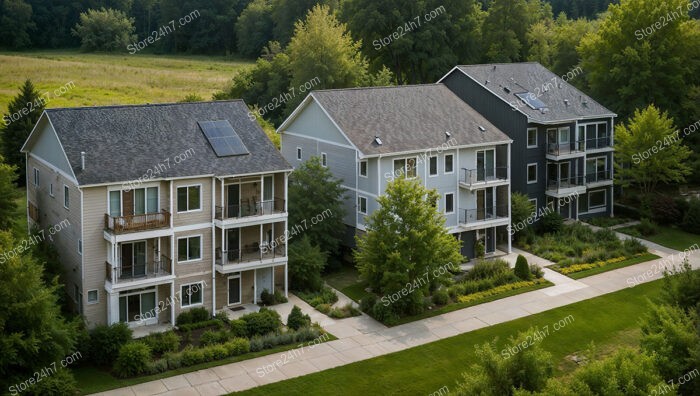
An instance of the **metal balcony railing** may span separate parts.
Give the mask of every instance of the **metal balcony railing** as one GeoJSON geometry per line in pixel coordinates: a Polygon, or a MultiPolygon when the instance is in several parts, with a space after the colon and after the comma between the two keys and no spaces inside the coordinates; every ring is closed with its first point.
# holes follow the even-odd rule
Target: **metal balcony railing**
{"type": "Polygon", "coordinates": [[[484,184],[495,181],[504,181],[508,179],[508,167],[497,167],[491,168],[470,169],[462,168],[460,172],[460,183],[470,186],[484,184]]]}
{"type": "Polygon", "coordinates": [[[591,150],[611,147],[611,139],[610,135],[605,137],[595,138],[591,139],[587,139],[585,142],[586,150],[591,150]]]}
{"type": "Polygon", "coordinates": [[[216,256],[216,263],[222,265],[237,264],[261,261],[281,257],[286,257],[286,246],[282,244],[273,247],[264,243],[259,246],[249,246],[239,249],[231,249],[222,251],[221,249],[217,249],[216,256]]]}
{"type": "Polygon", "coordinates": [[[285,209],[285,199],[276,198],[271,200],[257,201],[242,200],[239,202],[232,202],[224,206],[216,206],[216,211],[215,215],[218,220],[232,219],[273,214],[278,213],[284,213],[285,209]]]}
{"type": "Polygon", "coordinates": [[[106,261],[106,278],[110,283],[115,284],[138,280],[162,277],[171,275],[171,259],[161,254],[160,259],[156,260],[147,261],[143,263],[135,263],[127,266],[121,264],[114,266],[106,261]]]}
{"type": "Polygon", "coordinates": [[[547,143],[547,153],[556,156],[569,154],[583,152],[585,147],[585,140],[576,141],[564,143],[547,143]]]}
{"type": "Polygon", "coordinates": [[[558,179],[552,179],[548,180],[547,187],[548,191],[556,191],[582,186],[584,185],[584,176],[577,176],[575,177],[571,177],[558,179]]]}
{"type": "Polygon", "coordinates": [[[508,219],[508,205],[500,205],[498,206],[488,206],[484,208],[474,209],[460,209],[460,224],[471,224],[504,218],[508,219]]]}
{"type": "Polygon", "coordinates": [[[592,183],[608,181],[612,180],[612,174],[611,170],[604,170],[606,171],[601,171],[587,174],[585,178],[587,184],[592,183]]]}

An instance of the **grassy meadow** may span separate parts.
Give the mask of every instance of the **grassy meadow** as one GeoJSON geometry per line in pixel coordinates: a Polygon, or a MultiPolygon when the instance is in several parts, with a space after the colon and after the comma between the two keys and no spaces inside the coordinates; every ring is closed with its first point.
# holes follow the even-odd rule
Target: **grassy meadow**
{"type": "Polygon", "coordinates": [[[224,88],[236,73],[251,65],[251,61],[220,57],[155,55],[149,54],[89,54],[76,51],[60,50],[61,51],[0,52],[0,114],[5,114],[10,100],[18,93],[18,89],[26,78],[30,78],[41,93],[49,91],[51,99],[46,106],[50,108],[101,105],[158,103],[179,101],[189,94],[196,94],[208,100],[213,93],[224,88]],[[55,96],[54,91],[66,86],[64,95],[55,96]]]}

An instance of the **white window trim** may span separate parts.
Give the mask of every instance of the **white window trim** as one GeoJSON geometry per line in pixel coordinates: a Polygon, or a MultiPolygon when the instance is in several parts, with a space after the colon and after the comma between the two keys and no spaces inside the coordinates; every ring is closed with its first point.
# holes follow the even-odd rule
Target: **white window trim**
{"type": "Polygon", "coordinates": [[[557,140],[559,144],[565,144],[572,143],[571,128],[569,127],[561,127],[557,129],[557,140]],[[561,141],[561,133],[563,130],[567,130],[568,132],[568,141],[565,142],[561,141]]]}
{"type": "Polygon", "coordinates": [[[34,179],[33,184],[35,188],[39,188],[40,186],[40,174],[39,169],[34,167],[33,170],[34,179]]]}
{"type": "Polygon", "coordinates": [[[589,191],[588,194],[588,212],[586,213],[591,213],[604,212],[607,208],[607,189],[600,189],[598,190],[589,191]],[[604,204],[600,206],[595,206],[595,207],[591,205],[591,195],[594,193],[598,193],[601,192],[604,194],[604,204]]]}
{"type": "Polygon", "coordinates": [[[327,153],[323,152],[321,152],[321,165],[325,168],[329,167],[328,166],[328,158],[327,153]]]}
{"type": "Polygon", "coordinates": [[[97,289],[91,289],[93,290],[88,290],[87,295],[87,304],[91,305],[98,304],[99,302],[99,290],[97,289]],[[90,293],[92,292],[96,292],[97,297],[94,301],[90,301],[90,293]]]}
{"type": "Polygon", "coordinates": [[[360,177],[364,178],[368,178],[369,169],[368,168],[368,161],[366,160],[360,160],[358,167],[359,165],[358,173],[360,177]],[[362,171],[362,166],[364,163],[366,172],[363,176],[362,171]]]}
{"type": "MultiPolygon", "coordinates": [[[[189,308],[193,307],[202,306],[204,303],[204,285],[202,281],[198,282],[194,282],[185,284],[181,284],[179,289],[180,295],[180,300],[181,304],[180,305],[181,309],[189,308]],[[182,291],[183,287],[186,287],[191,288],[192,285],[199,285],[201,292],[201,302],[193,304],[184,305],[184,296],[182,295],[182,291]]],[[[191,298],[191,295],[188,297],[191,298]]]]}
{"type": "MultiPolygon", "coordinates": [[[[203,247],[203,234],[198,234],[196,235],[190,235],[177,238],[176,251],[177,256],[178,260],[177,259],[178,264],[184,264],[202,261],[204,256],[203,247]],[[179,260],[179,240],[186,239],[197,238],[198,236],[200,239],[200,257],[195,259],[179,260]]],[[[189,241],[187,245],[188,247],[188,252],[187,256],[189,257],[189,241]]]]}
{"type": "Polygon", "coordinates": [[[455,198],[455,193],[453,192],[449,192],[444,194],[444,206],[445,214],[454,214],[455,212],[455,207],[456,203],[455,198]],[[452,195],[452,211],[447,212],[447,197],[448,195],[452,195]]]}
{"type": "MultiPolygon", "coordinates": [[[[189,185],[181,185],[175,187],[175,204],[177,213],[184,213],[182,214],[190,213],[194,213],[203,211],[203,204],[204,204],[202,200],[203,190],[202,184],[191,184],[189,185]],[[181,188],[186,188],[189,190],[190,187],[199,187],[199,196],[200,208],[198,209],[182,211],[177,210],[179,205],[177,201],[178,199],[178,195],[177,191],[181,188]]],[[[189,209],[189,192],[188,190],[187,199],[187,206],[189,209]]]]}
{"type": "Polygon", "coordinates": [[[538,147],[538,129],[536,128],[528,128],[527,131],[526,141],[528,150],[529,149],[536,148],[538,147]],[[530,145],[529,142],[529,133],[532,131],[536,132],[535,133],[535,143],[534,145],[530,145]]]}
{"type": "Polygon", "coordinates": [[[444,174],[454,174],[455,163],[454,158],[454,154],[445,154],[443,160],[443,168],[444,174]],[[452,171],[447,172],[447,158],[450,157],[452,158],[452,171]]]}
{"type": "Polygon", "coordinates": [[[526,172],[527,184],[536,184],[538,181],[538,164],[536,163],[528,163],[526,168],[526,172]],[[535,168],[535,179],[534,181],[530,181],[529,178],[529,170],[531,166],[534,166],[535,168]]]}
{"type": "Polygon", "coordinates": [[[538,199],[536,198],[530,198],[527,200],[531,203],[535,203],[534,204],[533,216],[534,218],[537,213],[538,209],[538,199]]]}
{"type": "Polygon", "coordinates": [[[69,187],[65,184],[63,185],[64,189],[64,201],[63,205],[65,209],[69,210],[70,208],[70,191],[69,187]],[[66,206],[66,201],[69,204],[67,205],[66,206]]]}
{"type": "Polygon", "coordinates": [[[430,156],[428,162],[428,173],[429,177],[438,177],[439,175],[439,157],[436,155],[432,156],[430,156]],[[431,162],[434,158],[435,159],[436,167],[436,173],[434,174],[431,173],[431,162]]]}
{"type": "Polygon", "coordinates": [[[296,147],[296,157],[298,161],[302,161],[303,155],[303,151],[301,147],[296,147]]]}
{"type": "Polygon", "coordinates": [[[414,156],[409,156],[407,157],[394,158],[391,160],[392,172],[392,179],[399,178],[403,176],[406,180],[412,180],[418,178],[418,169],[417,171],[418,163],[418,157],[414,156]],[[408,160],[413,158],[415,166],[415,177],[408,177],[408,160]],[[398,175],[396,170],[394,166],[394,161],[401,161],[402,159],[404,162],[403,173],[402,175],[398,175]]]}
{"type": "Polygon", "coordinates": [[[358,196],[357,209],[358,213],[360,214],[367,215],[368,201],[367,197],[362,196],[358,196]],[[363,199],[365,203],[365,210],[363,213],[361,202],[363,199]]]}

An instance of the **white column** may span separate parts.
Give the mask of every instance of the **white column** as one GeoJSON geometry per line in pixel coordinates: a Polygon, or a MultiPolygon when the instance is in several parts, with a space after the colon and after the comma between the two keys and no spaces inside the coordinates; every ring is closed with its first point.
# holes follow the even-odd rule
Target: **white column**
{"type": "Polygon", "coordinates": [[[212,186],[211,202],[212,206],[211,211],[211,219],[212,223],[211,228],[211,252],[212,256],[211,273],[212,287],[211,285],[212,301],[212,314],[216,314],[216,288],[215,249],[215,229],[214,222],[216,209],[215,194],[216,183],[216,179],[212,177],[211,188],[212,186]]]}
{"type": "Polygon", "coordinates": [[[113,292],[108,294],[108,324],[110,325],[119,322],[119,292],[113,292]]]}
{"type": "MultiPolygon", "coordinates": [[[[510,226],[512,226],[512,201],[511,178],[511,144],[507,144],[507,166],[508,188],[508,221],[510,226]]],[[[508,254],[512,253],[512,237],[510,234],[508,227],[507,226],[506,230],[508,242],[508,254]]],[[[534,209],[537,210],[537,208],[534,209]]]]}
{"type": "Polygon", "coordinates": [[[176,304],[175,297],[175,280],[170,283],[171,288],[170,303],[171,325],[175,325],[175,307],[177,303],[176,304]]]}
{"type": "Polygon", "coordinates": [[[254,299],[253,304],[257,304],[257,269],[254,270],[254,299]]]}
{"type": "Polygon", "coordinates": [[[288,264],[287,261],[284,265],[284,276],[285,282],[284,280],[285,293],[285,297],[288,297],[288,264]]]}

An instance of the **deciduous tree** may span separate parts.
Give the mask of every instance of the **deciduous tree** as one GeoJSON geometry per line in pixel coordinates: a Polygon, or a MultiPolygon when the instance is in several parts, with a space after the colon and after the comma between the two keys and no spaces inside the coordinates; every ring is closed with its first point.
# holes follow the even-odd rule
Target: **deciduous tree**
{"type": "Polygon", "coordinates": [[[126,51],[128,45],[136,40],[134,24],[134,19],[127,16],[124,12],[112,9],[107,9],[103,8],[99,10],[90,9],[80,14],[80,21],[71,32],[81,39],[81,49],[84,51],[126,51]]]}

